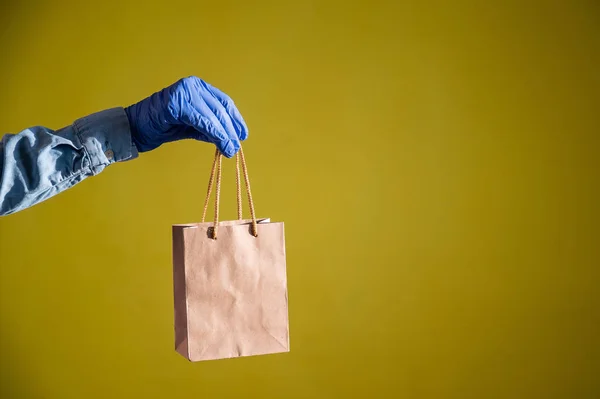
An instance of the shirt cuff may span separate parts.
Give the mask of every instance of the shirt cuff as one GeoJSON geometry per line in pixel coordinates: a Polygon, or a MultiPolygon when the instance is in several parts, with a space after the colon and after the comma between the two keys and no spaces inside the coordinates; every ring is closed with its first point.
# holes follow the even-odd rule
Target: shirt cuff
{"type": "Polygon", "coordinates": [[[76,133],[90,160],[92,172],[95,175],[99,173],[107,166],[115,162],[125,161],[138,158],[138,151],[133,142],[128,118],[122,106],[98,112],[76,120],[73,125],[76,133]]]}

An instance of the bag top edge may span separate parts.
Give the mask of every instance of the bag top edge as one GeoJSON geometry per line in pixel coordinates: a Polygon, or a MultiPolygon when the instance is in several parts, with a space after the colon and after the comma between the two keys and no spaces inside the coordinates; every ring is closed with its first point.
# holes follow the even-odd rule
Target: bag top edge
{"type": "MultiPolygon", "coordinates": [[[[181,228],[185,229],[186,228],[209,227],[214,225],[214,222],[197,222],[195,223],[189,223],[173,224],[172,227],[175,228],[181,228]]],[[[244,219],[240,220],[225,220],[218,223],[224,222],[225,223],[232,222],[238,224],[250,224],[252,221],[252,219],[244,219]]],[[[273,222],[268,218],[257,218],[257,224],[271,224],[284,223],[282,222],[273,222]]]]}

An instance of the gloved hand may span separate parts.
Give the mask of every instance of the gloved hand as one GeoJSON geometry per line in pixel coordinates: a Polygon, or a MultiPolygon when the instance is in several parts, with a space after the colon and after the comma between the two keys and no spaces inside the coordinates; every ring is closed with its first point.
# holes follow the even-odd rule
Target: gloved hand
{"type": "Polygon", "coordinates": [[[240,113],[229,96],[213,86],[196,77],[192,76],[180,80],[168,87],[135,104],[125,108],[130,125],[133,140],[139,152],[149,151],[167,142],[184,139],[194,139],[215,144],[226,157],[233,157],[240,148],[240,140],[245,140],[248,135],[248,129],[240,113]]]}

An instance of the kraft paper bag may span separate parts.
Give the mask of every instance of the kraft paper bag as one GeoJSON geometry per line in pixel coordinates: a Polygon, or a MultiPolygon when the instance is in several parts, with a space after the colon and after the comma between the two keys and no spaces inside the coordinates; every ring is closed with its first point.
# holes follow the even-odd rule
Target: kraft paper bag
{"type": "Polygon", "coordinates": [[[216,170],[215,222],[173,225],[173,265],[175,314],[175,343],[176,351],[191,361],[209,360],[285,352],[289,352],[289,336],[284,224],[271,222],[267,219],[256,220],[243,153],[240,149],[238,157],[238,221],[218,222],[221,169],[221,154],[217,151],[212,171],[202,220],[204,220],[216,170]],[[240,158],[243,167],[252,219],[241,220],[241,202],[239,168],[240,158]]]}

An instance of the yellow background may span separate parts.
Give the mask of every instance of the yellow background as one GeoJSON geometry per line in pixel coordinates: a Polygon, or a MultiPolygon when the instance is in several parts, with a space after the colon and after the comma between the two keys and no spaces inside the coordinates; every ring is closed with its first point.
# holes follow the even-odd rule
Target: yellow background
{"type": "MultiPolygon", "coordinates": [[[[214,147],[190,141],[168,144],[131,162],[118,164],[45,203],[0,220],[0,397],[5,398],[348,398],[596,398],[600,396],[599,226],[600,74],[600,8],[597,2],[362,1],[176,1],[150,2],[88,1],[22,2],[1,7],[0,119],[2,132],[16,132],[33,124],[61,128],[79,117],[105,108],[133,103],[184,76],[196,74],[232,95],[251,129],[246,151],[259,215],[286,222],[291,336],[291,354],[189,364],[173,350],[171,250],[171,224],[198,221],[214,147]]],[[[223,217],[235,219],[232,162],[225,163],[223,217]]]]}

